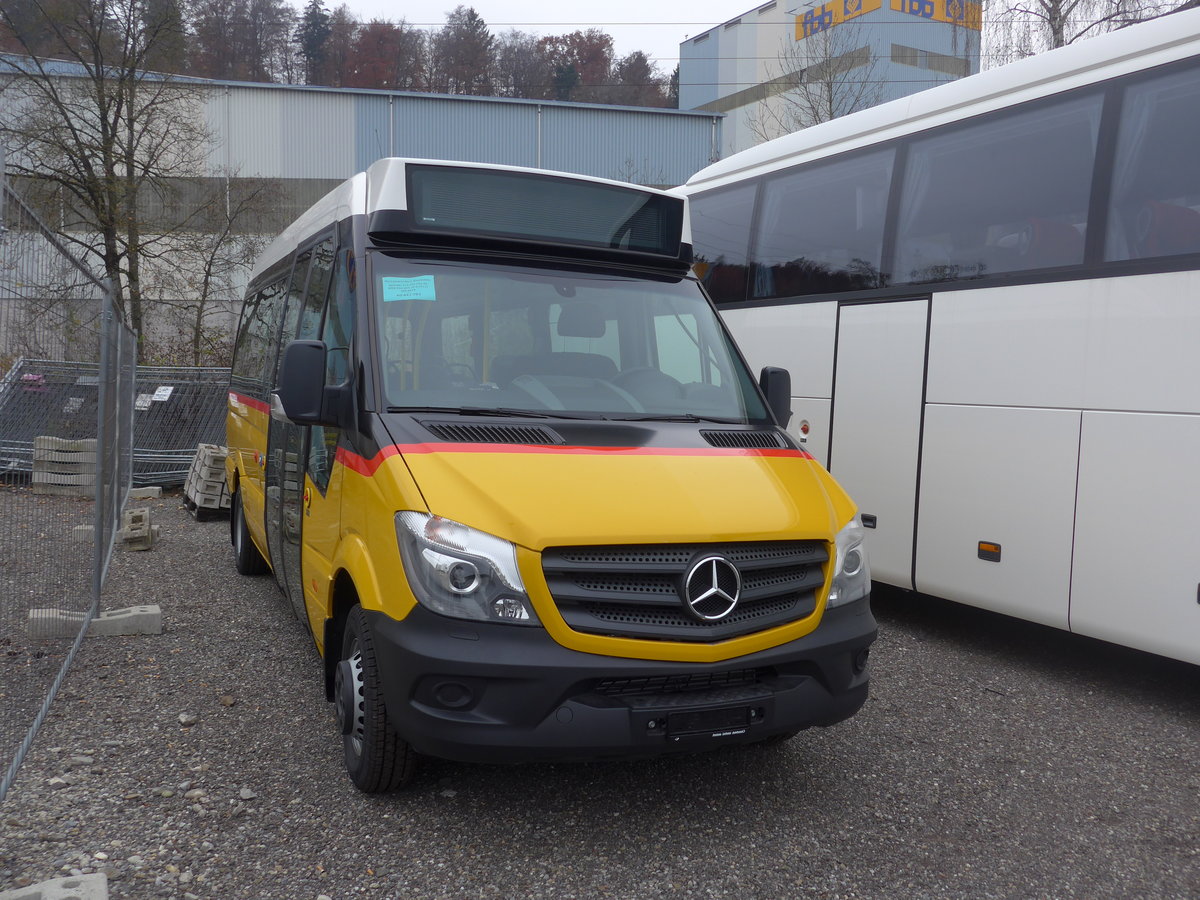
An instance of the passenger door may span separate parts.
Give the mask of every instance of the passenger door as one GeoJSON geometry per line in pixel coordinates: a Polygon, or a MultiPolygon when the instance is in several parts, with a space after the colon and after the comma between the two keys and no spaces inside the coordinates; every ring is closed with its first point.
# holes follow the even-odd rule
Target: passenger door
{"type": "MultiPolygon", "coordinates": [[[[268,510],[268,533],[273,555],[281,563],[276,567],[277,575],[297,617],[307,624],[301,564],[302,521],[310,495],[306,484],[308,427],[272,420],[268,464],[276,466],[279,500],[276,510],[268,510]]],[[[292,339],[313,339],[318,338],[334,255],[334,236],[328,235],[300,256],[295,269],[281,336],[281,350],[292,339]]]]}
{"type": "Polygon", "coordinates": [[[868,546],[874,579],[908,589],[912,588],[914,524],[917,499],[917,480],[929,299],[916,299],[897,302],[877,302],[842,306],[839,313],[831,447],[829,469],[858,505],[869,531],[868,546]]]}
{"type": "MultiPolygon", "coordinates": [[[[287,581],[283,559],[284,488],[287,482],[295,482],[298,477],[295,457],[289,460],[287,454],[288,424],[270,415],[268,427],[266,459],[264,470],[265,492],[265,508],[264,523],[273,572],[282,589],[287,593],[287,581]]],[[[311,257],[311,248],[299,253],[293,268],[284,313],[282,317],[274,362],[269,371],[271,388],[277,387],[279,369],[284,349],[295,336],[311,257]]]]}
{"type": "MultiPolygon", "coordinates": [[[[303,580],[302,601],[310,629],[319,642],[323,639],[323,621],[328,614],[328,599],[333,559],[341,532],[341,511],[343,468],[335,465],[336,451],[340,438],[340,429],[328,426],[314,426],[309,430],[306,471],[302,501],[302,539],[299,564],[303,580]]],[[[345,246],[348,235],[343,233],[343,245],[338,252],[332,275],[332,287],[319,335],[327,348],[325,384],[331,387],[343,385],[349,380],[351,369],[351,343],[355,321],[356,264],[352,251],[345,246]]]]}

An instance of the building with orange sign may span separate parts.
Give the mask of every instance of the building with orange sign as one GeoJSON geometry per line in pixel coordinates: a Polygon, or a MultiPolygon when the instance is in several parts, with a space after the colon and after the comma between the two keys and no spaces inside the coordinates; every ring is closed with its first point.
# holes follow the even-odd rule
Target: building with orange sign
{"type": "Polygon", "coordinates": [[[972,74],[979,71],[981,4],[964,0],[818,0],[791,5],[776,0],[760,6],[681,43],[679,107],[724,114],[720,152],[724,156],[790,131],[972,74]]]}

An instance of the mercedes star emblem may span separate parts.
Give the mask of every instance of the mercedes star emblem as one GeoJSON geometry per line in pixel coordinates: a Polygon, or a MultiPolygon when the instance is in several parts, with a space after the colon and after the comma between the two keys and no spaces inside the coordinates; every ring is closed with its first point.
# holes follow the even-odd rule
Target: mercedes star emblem
{"type": "Polygon", "coordinates": [[[741,580],[740,573],[733,563],[721,556],[708,556],[697,561],[688,572],[684,582],[685,610],[699,622],[714,622],[726,618],[736,607],[740,596],[741,580]]]}

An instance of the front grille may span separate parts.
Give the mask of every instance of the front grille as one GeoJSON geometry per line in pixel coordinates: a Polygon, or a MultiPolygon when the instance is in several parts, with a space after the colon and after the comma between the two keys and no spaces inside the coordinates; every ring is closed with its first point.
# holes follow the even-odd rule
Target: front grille
{"type": "Polygon", "coordinates": [[[763,677],[763,672],[756,669],[744,669],[728,672],[666,675],[603,679],[596,685],[595,692],[603,695],[623,697],[674,694],[757,684],[763,677]]]}
{"type": "Polygon", "coordinates": [[[815,610],[817,593],[824,583],[824,563],[828,560],[827,545],[819,540],[728,544],[655,545],[549,548],[543,554],[543,569],[551,593],[564,620],[573,630],[593,634],[677,641],[714,642],[760,631],[804,618],[815,610]],[[698,621],[686,611],[683,582],[694,563],[709,556],[721,556],[735,564],[741,576],[740,600],[732,612],[718,621],[698,621]]]}

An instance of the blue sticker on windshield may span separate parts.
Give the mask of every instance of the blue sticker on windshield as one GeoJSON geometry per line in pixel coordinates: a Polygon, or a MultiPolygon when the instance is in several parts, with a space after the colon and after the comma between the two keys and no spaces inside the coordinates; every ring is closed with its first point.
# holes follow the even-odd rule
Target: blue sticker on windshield
{"type": "Polygon", "coordinates": [[[386,276],[381,277],[382,289],[382,301],[387,302],[416,300],[421,301],[436,301],[436,295],[434,277],[429,275],[410,277],[386,276]]]}

